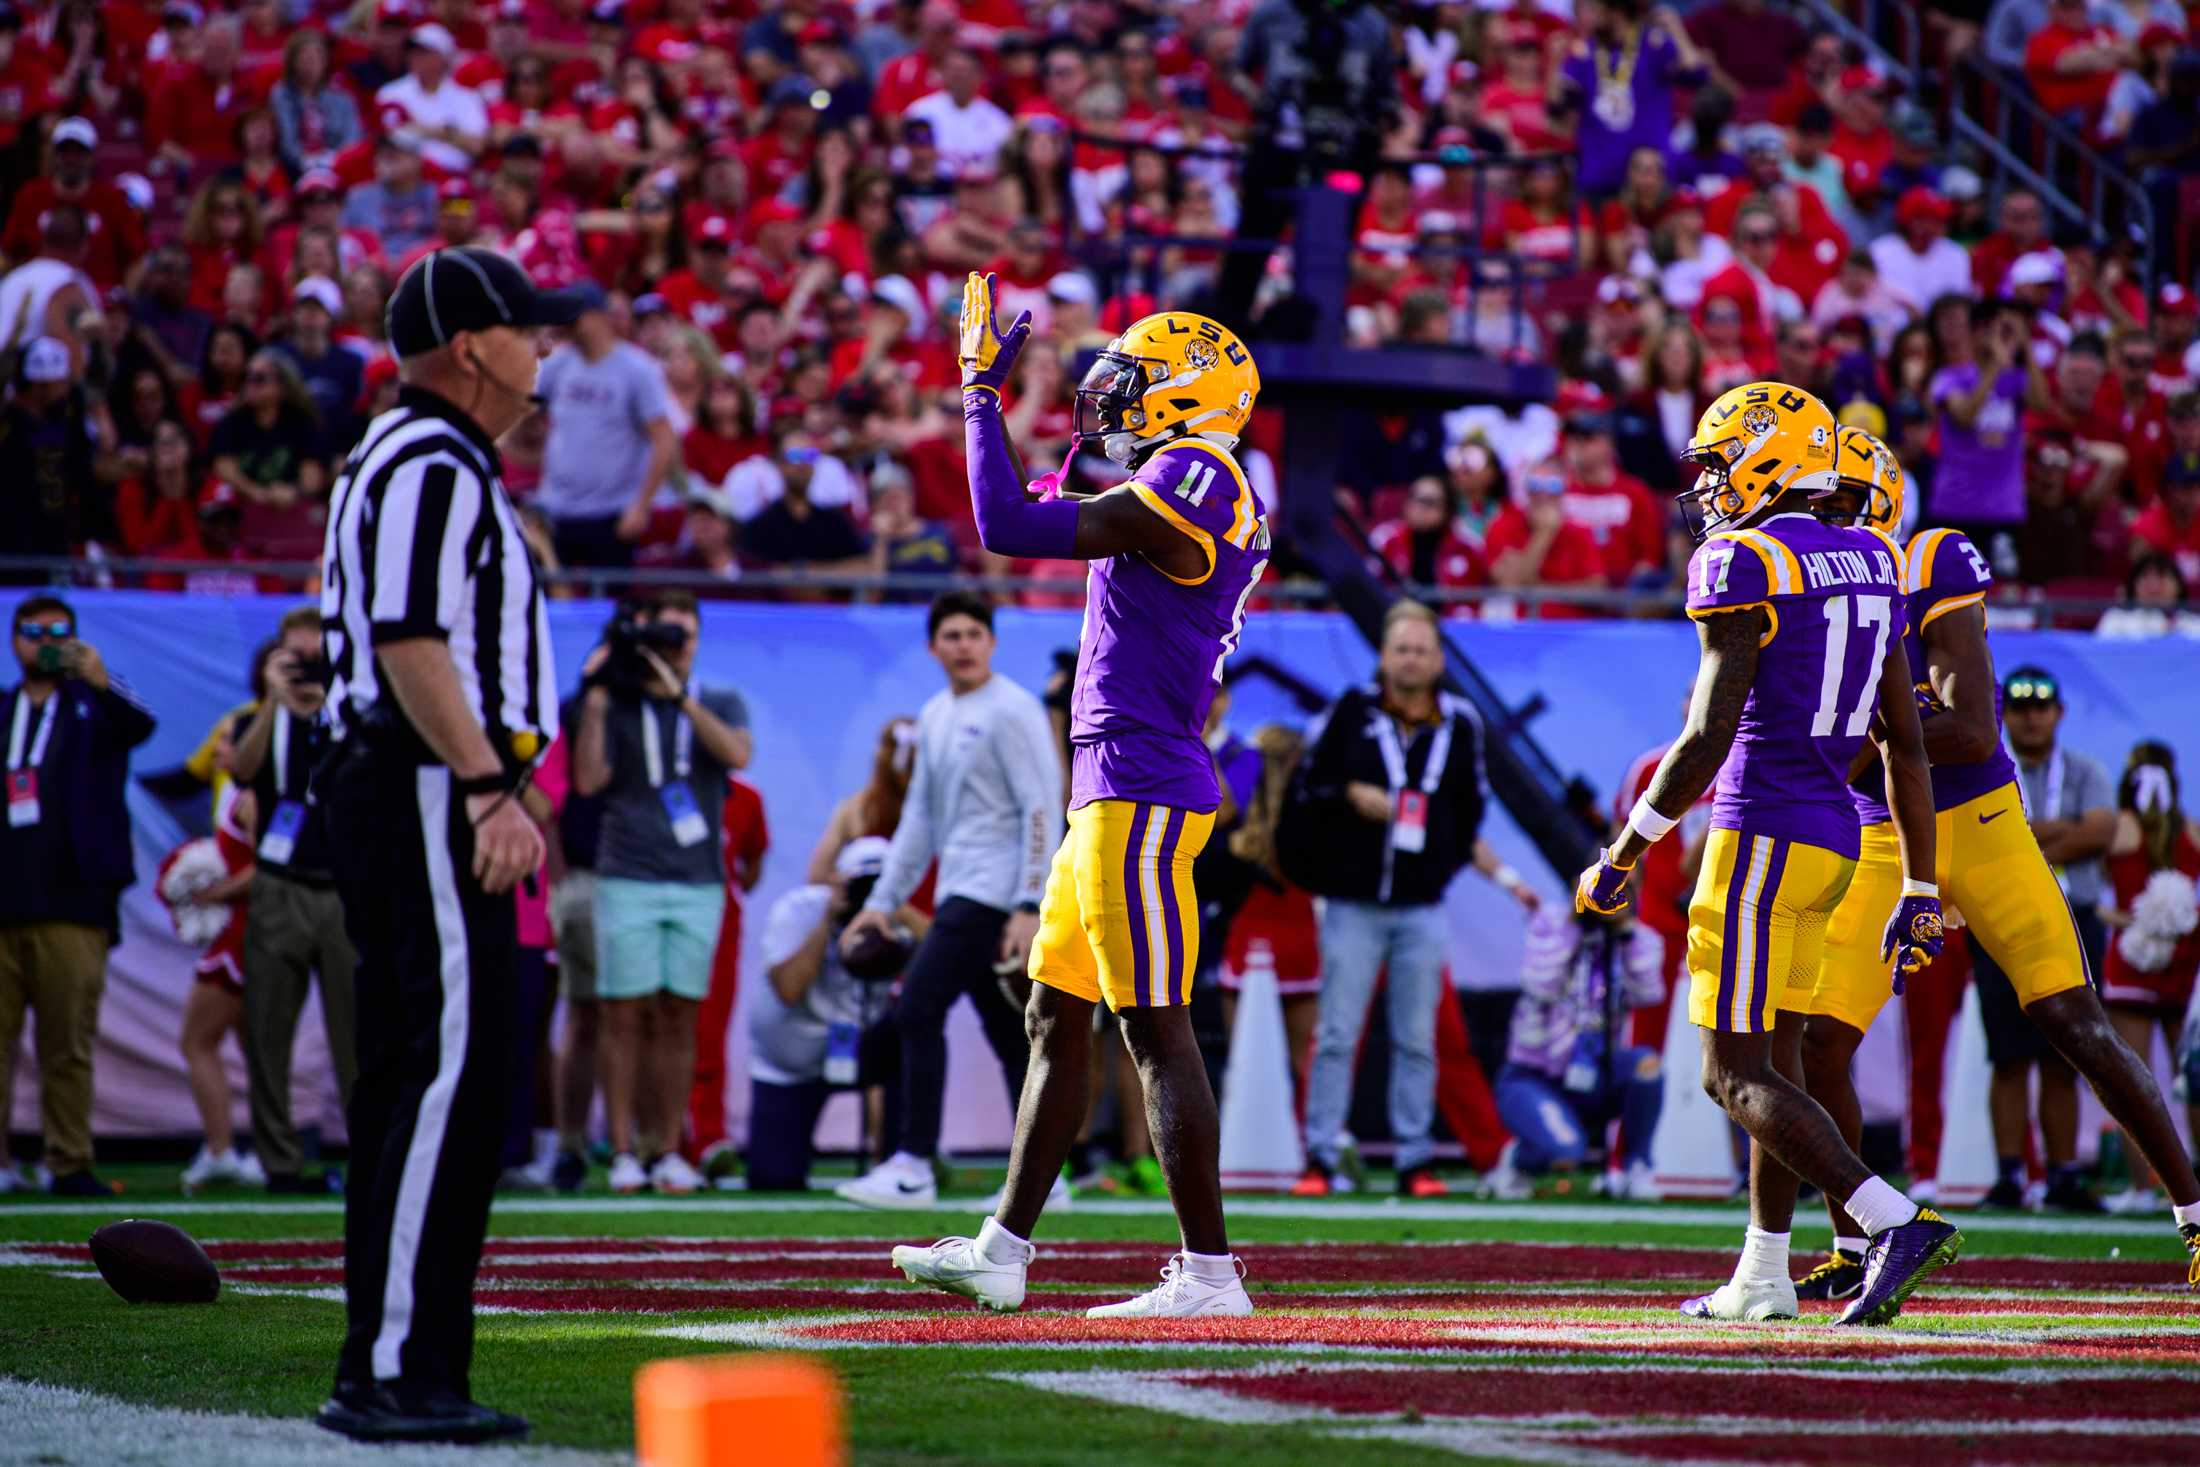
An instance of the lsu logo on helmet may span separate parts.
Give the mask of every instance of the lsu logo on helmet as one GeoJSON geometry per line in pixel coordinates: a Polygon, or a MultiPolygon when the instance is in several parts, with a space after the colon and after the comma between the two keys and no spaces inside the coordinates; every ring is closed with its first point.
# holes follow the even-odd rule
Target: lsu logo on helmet
{"type": "Polygon", "coordinates": [[[1843,503],[1836,506],[1835,515],[1852,515],[1846,522],[1890,535],[1897,534],[1903,517],[1906,489],[1905,477],[1898,460],[1881,439],[1861,427],[1840,426],[1836,436],[1836,491],[1849,491],[1859,496],[1852,511],[1843,503]]]}
{"type": "Polygon", "coordinates": [[[1233,447],[1249,420],[1261,383],[1249,349],[1219,322],[1188,312],[1168,311],[1141,318],[1100,351],[1075,393],[1074,432],[1081,438],[1099,438],[1109,459],[1130,468],[1169,441],[1196,433],[1233,447]]]}
{"type": "Polygon", "coordinates": [[[1780,382],[1763,381],[1728,390],[1706,410],[1681,461],[1700,470],[1696,485],[1675,498],[1697,510],[1700,521],[1691,526],[1698,540],[1714,532],[1747,524],[1791,487],[1818,493],[1835,487],[1835,422],[1827,407],[1814,395],[1780,382]]]}

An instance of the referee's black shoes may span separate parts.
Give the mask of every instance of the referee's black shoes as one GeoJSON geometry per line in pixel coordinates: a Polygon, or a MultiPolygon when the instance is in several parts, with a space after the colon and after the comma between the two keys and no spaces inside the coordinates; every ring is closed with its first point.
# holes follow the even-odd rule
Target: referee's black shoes
{"type": "Polygon", "coordinates": [[[330,1399],[317,1411],[316,1425],[361,1442],[478,1443],[527,1436],[531,1426],[525,1418],[478,1405],[444,1389],[414,1390],[399,1383],[365,1385],[349,1381],[337,1385],[330,1399]]]}

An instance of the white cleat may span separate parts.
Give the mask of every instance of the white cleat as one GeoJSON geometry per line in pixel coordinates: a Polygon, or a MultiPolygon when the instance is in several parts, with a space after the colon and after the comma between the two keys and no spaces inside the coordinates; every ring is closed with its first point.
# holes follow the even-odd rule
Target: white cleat
{"type": "Polygon", "coordinates": [[[677,1152],[666,1152],[651,1169],[649,1179],[651,1187],[660,1195],[687,1195],[702,1189],[706,1185],[703,1176],[677,1152]]]}
{"type": "Polygon", "coordinates": [[[932,1166],[928,1160],[903,1153],[896,1153],[861,1177],[835,1187],[835,1194],[843,1200],[862,1207],[886,1210],[921,1210],[937,1207],[937,1186],[932,1166]]]}
{"type": "MultiPolygon", "coordinates": [[[[1064,1176],[1057,1175],[1050,1187],[1044,1206],[1045,1210],[1056,1215],[1071,1210],[1074,1204],[1074,1190],[1064,1176]]],[[[981,1202],[980,1206],[989,1215],[998,1213],[1005,1196],[1005,1186],[981,1202]]]]}
{"type": "Polygon", "coordinates": [[[649,1174],[631,1152],[616,1154],[610,1166],[607,1180],[610,1188],[615,1194],[632,1195],[647,1189],[650,1184],[649,1174]]]}
{"type": "Polygon", "coordinates": [[[1507,1141],[1495,1166],[1483,1176],[1476,1189],[1481,1196],[1497,1200],[1524,1200],[1534,1197],[1534,1182],[1517,1169],[1514,1163],[1518,1141],[1507,1141]]]}
{"type": "Polygon", "coordinates": [[[2130,1216],[2153,1214],[2167,1209],[2162,1196],[2151,1189],[2129,1187],[2102,1200],[2104,1209],[2108,1215],[2130,1216]]]}
{"type": "Polygon", "coordinates": [[[1181,1254],[1171,1258],[1161,1271],[1162,1284],[1144,1294],[1118,1304],[1093,1307],[1086,1312],[1090,1318],[1172,1318],[1247,1317],[1254,1309],[1242,1283],[1245,1267],[1242,1260],[1236,1260],[1236,1275],[1225,1282],[1213,1283],[1192,1277],[1181,1254]]]}
{"type": "Polygon", "coordinates": [[[1027,1268],[1032,1251],[1027,1245],[1023,1257],[1012,1263],[998,1263],[982,1252],[974,1238],[950,1237],[927,1247],[897,1246],[891,1252],[892,1263],[912,1283],[927,1285],[974,1301],[996,1312],[1011,1312],[1019,1308],[1025,1297],[1027,1268]]]}
{"type": "Polygon", "coordinates": [[[1799,1318],[1798,1301],[1793,1281],[1782,1279],[1744,1283],[1730,1281],[1709,1294],[1688,1300],[1680,1306],[1680,1312],[1691,1318],[1727,1322],[1760,1322],[1799,1318]]]}
{"type": "Polygon", "coordinates": [[[181,1189],[187,1196],[211,1185],[265,1185],[265,1176],[256,1157],[241,1154],[233,1147],[218,1154],[202,1146],[181,1177],[181,1189]]]}

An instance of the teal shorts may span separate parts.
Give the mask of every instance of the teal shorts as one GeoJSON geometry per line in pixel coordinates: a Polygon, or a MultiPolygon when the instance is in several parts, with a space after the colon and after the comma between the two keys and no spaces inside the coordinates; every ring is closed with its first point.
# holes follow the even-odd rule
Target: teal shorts
{"type": "Polygon", "coordinates": [[[715,883],[655,882],[598,876],[595,894],[595,925],[598,997],[607,1000],[643,998],[663,991],[699,1003],[707,994],[726,896],[724,887],[715,883]]]}

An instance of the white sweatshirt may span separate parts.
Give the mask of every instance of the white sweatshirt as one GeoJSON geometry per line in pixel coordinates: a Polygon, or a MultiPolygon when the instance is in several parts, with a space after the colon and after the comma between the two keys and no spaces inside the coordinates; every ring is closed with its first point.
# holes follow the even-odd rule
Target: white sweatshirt
{"type": "Polygon", "coordinates": [[[997,674],[967,695],[944,690],[929,700],[919,714],[916,763],[886,865],[866,905],[881,912],[897,909],[917,887],[928,864],[937,857],[936,900],[960,896],[1003,911],[1039,900],[1064,827],[1062,774],[1051,728],[1040,700],[1012,680],[997,674]]]}

